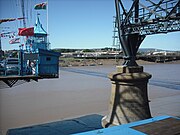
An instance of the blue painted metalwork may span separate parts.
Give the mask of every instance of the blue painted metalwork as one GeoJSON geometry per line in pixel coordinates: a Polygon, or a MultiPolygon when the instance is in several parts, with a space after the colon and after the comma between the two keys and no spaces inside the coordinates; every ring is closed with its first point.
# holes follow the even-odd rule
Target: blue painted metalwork
{"type": "MultiPolygon", "coordinates": [[[[25,62],[31,65],[32,62],[32,73],[39,76],[44,77],[58,77],[59,75],[59,58],[60,54],[51,50],[49,50],[49,44],[47,40],[47,33],[43,28],[41,23],[40,22],[39,16],[37,16],[36,25],[35,23],[34,32],[34,36],[28,39],[27,42],[27,53],[23,56],[25,56],[29,55],[29,59],[26,59],[27,62],[25,62]],[[28,45],[29,43],[29,47],[28,45]]],[[[28,66],[26,63],[26,67],[28,67],[28,66]]]]}
{"type": "Polygon", "coordinates": [[[39,70],[38,72],[40,76],[46,76],[44,77],[48,76],[57,77],[59,76],[59,65],[56,63],[59,63],[59,53],[48,50],[45,50],[39,49],[39,61],[38,70],[39,70]]]}
{"type": "Polygon", "coordinates": [[[134,129],[133,128],[133,127],[151,123],[163,120],[170,118],[180,119],[176,117],[168,116],[158,116],[153,118],[135,122],[130,123],[121,125],[120,126],[116,126],[103,129],[102,130],[101,123],[102,116],[96,115],[88,115],[78,118],[70,119],[66,120],[49,123],[37,125],[30,126],[26,127],[11,129],[8,130],[7,135],[25,135],[29,134],[34,135],[67,135],[71,134],[78,135],[145,135],[145,133],[143,133],[134,129]]]}
{"type": "MultiPolygon", "coordinates": [[[[35,76],[39,76],[43,78],[55,78],[59,76],[59,58],[60,54],[49,49],[49,43],[47,39],[47,33],[42,26],[42,25],[40,22],[39,16],[37,14],[37,18],[36,23],[34,27],[34,35],[32,36],[28,36],[26,40],[25,45],[20,45],[19,48],[19,52],[18,56],[19,62],[18,68],[19,68],[18,74],[12,74],[9,76],[15,75],[22,76],[31,75],[35,76]]],[[[0,76],[6,76],[7,67],[5,62],[4,67],[0,67],[1,68],[0,71],[2,70],[0,76]]]]}
{"type": "Polygon", "coordinates": [[[37,16],[36,25],[35,23],[34,32],[34,36],[28,39],[27,42],[28,49],[27,50],[26,56],[29,55],[29,59],[30,60],[26,59],[27,63],[33,66],[32,71],[33,74],[43,77],[58,77],[59,75],[59,58],[60,54],[51,50],[49,50],[49,44],[47,41],[47,33],[43,28],[41,23],[40,22],[39,16],[37,16]],[[29,43],[29,47],[28,45],[29,43]]]}
{"type": "Polygon", "coordinates": [[[47,33],[42,26],[42,23],[41,25],[40,20],[38,16],[37,17],[36,23],[34,29],[34,34],[37,35],[35,34],[42,35],[47,35],[47,33]]]}
{"type": "Polygon", "coordinates": [[[36,23],[34,29],[33,44],[32,48],[35,50],[38,49],[42,49],[46,50],[49,49],[49,43],[47,41],[47,33],[43,28],[41,22],[40,24],[40,20],[38,16],[37,17],[36,23]]]}
{"type": "Polygon", "coordinates": [[[131,128],[132,127],[141,125],[151,123],[162,120],[169,118],[173,118],[180,119],[180,118],[169,116],[158,116],[156,117],[144,120],[139,121],[126,124],[121,125],[108,128],[101,129],[88,132],[81,133],[75,134],[73,135],[146,135],[146,134],[131,128]]]}

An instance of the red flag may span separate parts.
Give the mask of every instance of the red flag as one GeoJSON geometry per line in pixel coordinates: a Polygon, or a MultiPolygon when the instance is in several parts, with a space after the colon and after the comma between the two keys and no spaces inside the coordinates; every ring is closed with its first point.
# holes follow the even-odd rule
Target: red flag
{"type": "Polygon", "coordinates": [[[36,4],[34,8],[36,10],[46,9],[47,5],[47,2],[43,2],[45,3],[36,4]]]}
{"type": "Polygon", "coordinates": [[[19,28],[19,30],[18,35],[21,36],[33,36],[34,34],[34,27],[29,27],[31,28],[19,28]]]}
{"type": "Polygon", "coordinates": [[[11,39],[9,42],[9,44],[13,44],[20,43],[20,38],[13,38],[15,39],[11,39]]]}

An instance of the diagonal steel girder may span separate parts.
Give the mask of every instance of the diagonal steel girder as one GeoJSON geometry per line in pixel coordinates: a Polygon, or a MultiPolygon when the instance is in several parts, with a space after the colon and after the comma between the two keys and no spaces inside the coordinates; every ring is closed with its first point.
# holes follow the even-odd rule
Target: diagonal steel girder
{"type": "Polygon", "coordinates": [[[152,14],[154,14],[159,17],[162,18],[164,17],[159,14],[155,12],[157,11],[155,11],[150,9],[146,6],[139,2],[139,5],[146,9],[147,10],[152,14]]]}
{"type": "MultiPolygon", "coordinates": [[[[132,10],[136,7],[135,6],[139,4],[139,0],[135,0],[132,5],[124,20],[123,23],[126,24],[127,24],[127,20],[128,21],[131,14],[132,14],[132,10]]],[[[139,9],[138,8],[138,10],[139,10],[139,9]]]]}
{"type": "Polygon", "coordinates": [[[141,0],[134,0],[132,1],[132,5],[129,10],[129,11],[126,10],[123,4],[122,0],[115,0],[116,14],[116,21],[118,32],[119,40],[121,44],[124,55],[124,59],[125,59],[124,65],[129,66],[136,65],[135,58],[136,60],[136,54],[141,43],[145,38],[147,34],[148,35],[178,31],[180,31],[180,18],[178,10],[177,12],[178,6],[180,9],[180,0],[170,0],[166,1],[164,0],[160,0],[157,4],[155,3],[151,0],[146,0],[152,4],[153,5],[147,6],[145,6],[143,2],[143,4],[139,2],[141,0]],[[141,19],[142,18],[138,18],[143,15],[144,17],[144,11],[143,14],[139,14],[139,10],[145,9],[149,12],[145,14],[145,18],[141,19]],[[143,8],[139,8],[140,5],[143,8]],[[152,19],[152,15],[154,15],[153,17],[152,19]]]}
{"type": "Polygon", "coordinates": [[[180,8],[180,0],[177,2],[177,3],[170,12],[165,18],[166,19],[167,19],[171,16],[169,15],[173,15],[172,14],[176,9],[179,5],[180,8]]]}
{"type": "Polygon", "coordinates": [[[149,2],[154,6],[155,6],[155,7],[154,11],[155,10],[158,8],[166,12],[166,13],[170,13],[168,11],[160,6],[160,4],[162,4],[164,0],[160,0],[158,4],[155,3],[151,0],[145,0],[149,2]]]}
{"type": "MultiPolygon", "coordinates": [[[[163,4],[161,3],[165,0],[160,0],[158,4],[156,4],[150,0],[146,0],[148,1],[155,6],[153,10],[154,11],[156,11],[156,9],[160,8],[160,9],[165,11],[166,13],[170,13],[169,12],[161,7],[160,4],[163,4]]],[[[150,18],[153,13],[152,11],[149,15],[144,21],[146,21],[150,18]]],[[[147,6],[146,8],[148,8],[147,6]]]]}
{"type": "MultiPolygon", "coordinates": [[[[116,12],[117,27],[118,29],[119,40],[121,44],[124,55],[124,60],[125,60],[123,65],[128,66],[137,66],[136,59],[136,54],[140,45],[145,38],[145,35],[139,35],[139,33],[133,34],[124,35],[123,27],[126,25],[128,20],[130,25],[130,23],[129,18],[131,14],[133,9],[135,8],[135,15],[138,19],[138,13],[139,15],[138,9],[139,11],[139,5],[138,7],[139,0],[135,0],[132,5],[130,9],[126,15],[125,19],[123,21],[120,17],[120,6],[121,4],[121,8],[124,8],[124,6],[122,6],[122,4],[121,0],[115,0],[116,12]],[[119,4],[120,2],[120,5],[119,4]]],[[[137,21],[136,19],[135,21],[137,21]]]]}

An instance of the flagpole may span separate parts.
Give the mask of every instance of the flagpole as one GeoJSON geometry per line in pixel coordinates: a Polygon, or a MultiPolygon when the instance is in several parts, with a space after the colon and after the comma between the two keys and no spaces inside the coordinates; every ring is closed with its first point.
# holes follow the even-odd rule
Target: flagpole
{"type": "Polygon", "coordinates": [[[48,3],[49,5],[48,0],[47,1],[47,34],[48,32],[48,3]]]}
{"type": "MultiPolygon", "coordinates": [[[[47,7],[46,11],[47,9],[47,22],[46,20],[47,24],[47,34],[48,34],[49,34],[48,23],[48,15],[49,17],[48,12],[48,7],[49,3],[48,0],[47,0],[46,9],[47,7]]],[[[49,40],[48,35],[47,36],[47,41],[48,47],[49,49],[49,40]]]]}

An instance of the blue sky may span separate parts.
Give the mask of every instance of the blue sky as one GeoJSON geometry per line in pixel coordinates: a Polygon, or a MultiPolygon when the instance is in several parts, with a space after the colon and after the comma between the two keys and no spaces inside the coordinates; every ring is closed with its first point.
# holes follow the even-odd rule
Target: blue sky
{"type": "MultiPolygon", "coordinates": [[[[114,0],[48,0],[48,26],[49,40],[51,44],[51,48],[95,48],[112,47],[113,38],[112,40],[113,32],[113,17],[115,14],[115,7],[114,0]]],[[[174,32],[172,33],[155,35],[147,36],[143,42],[140,48],[154,48],[172,50],[180,50],[180,32],[174,32]]],[[[14,18],[21,17],[22,15],[20,8],[19,0],[0,0],[0,19],[5,18],[14,18]]],[[[26,20],[27,26],[32,26],[35,22],[37,12],[33,9],[34,5],[38,3],[45,2],[44,0],[25,0],[25,12],[29,18],[26,20]]],[[[22,22],[18,21],[14,22],[9,22],[0,24],[1,29],[6,26],[10,27],[10,30],[17,30],[18,27],[22,27],[22,22]]],[[[18,49],[18,44],[11,45],[8,43],[9,39],[2,38],[2,47],[4,50],[13,49],[18,49]]],[[[47,30],[47,11],[38,11],[41,15],[40,14],[40,19],[45,29],[47,30]]],[[[125,1],[129,4],[130,0],[125,1]]]]}

